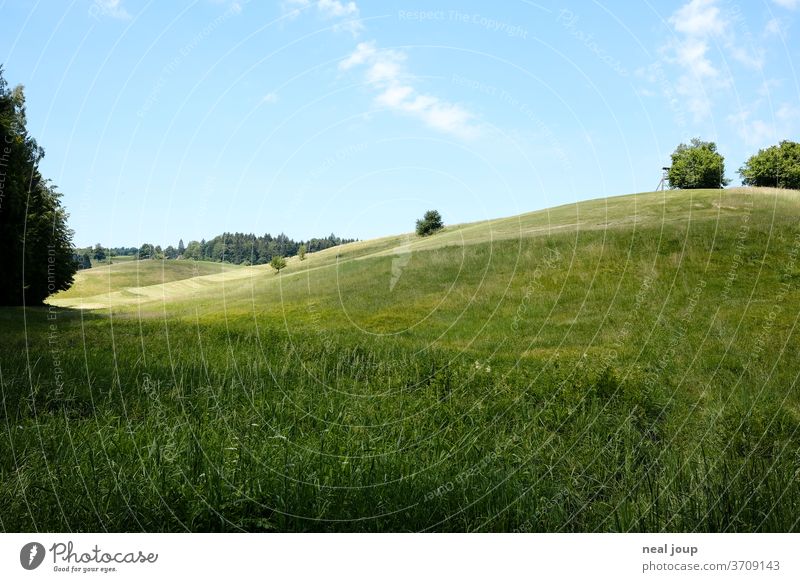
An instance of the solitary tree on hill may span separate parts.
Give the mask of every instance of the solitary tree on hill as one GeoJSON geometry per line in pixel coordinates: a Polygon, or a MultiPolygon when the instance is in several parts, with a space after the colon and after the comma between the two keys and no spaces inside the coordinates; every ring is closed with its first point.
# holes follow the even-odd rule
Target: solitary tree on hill
{"type": "Polygon", "coordinates": [[[305,244],[300,244],[298,248],[297,254],[300,261],[304,261],[306,256],[307,249],[305,244]]]}
{"type": "Polygon", "coordinates": [[[274,255],[269,264],[275,270],[276,274],[281,270],[286,267],[287,263],[285,259],[279,255],[274,255]]]}
{"type": "Polygon", "coordinates": [[[679,144],[671,156],[672,160],[672,165],[668,172],[669,187],[684,189],[711,188],[719,188],[728,184],[729,180],[725,179],[724,157],[717,152],[717,148],[715,142],[704,142],[697,138],[693,138],[688,146],[684,143],[679,144]]]}
{"type": "Polygon", "coordinates": [[[420,236],[427,236],[435,233],[444,227],[441,215],[437,210],[430,210],[425,213],[423,219],[417,220],[416,225],[416,233],[420,236]]]}

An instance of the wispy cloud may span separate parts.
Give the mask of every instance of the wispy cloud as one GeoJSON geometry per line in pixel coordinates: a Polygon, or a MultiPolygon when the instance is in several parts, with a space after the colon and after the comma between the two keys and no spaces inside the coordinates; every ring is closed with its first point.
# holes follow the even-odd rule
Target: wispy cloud
{"type": "Polygon", "coordinates": [[[787,27],[784,21],[776,17],[777,18],[772,18],[765,24],[763,35],[767,37],[776,36],[780,37],[785,35],[787,31],[787,27]]]}
{"type": "Polygon", "coordinates": [[[315,9],[318,15],[325,20],[337,20],[333,26],[334,30],[348,32],[356,36],[363,30],[364,26],[360,19],[360,11],[356,3],[352,1],[330,0],[285,0],[283,4],[284,12],[293,17],[297,17],[305,10],[315,9]]]}
{"type": "Polygon", "coordinates": [[[789,103],[783,103],[776,112],[776,119],[785,124],[799,120],[800,120],[800,107],[789,103]]]}
{"type": "Polygon", "coordinates": [[[91,16],[106,16],[117,19],[123,20],[127,20],[131,18],[131,16],[122,4],[122,0],[94,0],[94,1],[89,11],[91,16]]]}
{"type": "Polygon", "coordinates": [[[338,0],[318,0],[317,5],[318,9],[329,18],[348,17],[359,17],[359,10],[356,4],[352,1],[344,3],[338,0]]]}
{"type": "Polygon", "coordinates": [[[796,8],[800,7],[800,0],[773,0],[775,4],[787,9],[792,10],[796,9],[796,8]]]}
{"type": "Polygon", "coordinates": [[[730,115],[726,119],[731,125],[735,127],[738,135],[748,146],[761,147],[773,142],[776,140],[776,131],[775,124],[759,119],[753,118],[753,112],[748,109],[744,108],[738,112],[730,115]]]}
{"type": "Polygon", "coordinates": [[[273,104],[277,102],[278,100],[278,95],[274,92],[270,92],[265,95],[264,95],[262,99],[262,103],[269,104],[273,104]]]}
{"type": "MultiPolygon", "coordinates": [[[[376,92],[375,103],[380,107],[421,120],[424,124],[436,130],[466,139],[474,137],[478,134],[478,127],[475,121],[475,116],[461,105],[447,101],[437,96],[419,91],[414,84],[414,80],[406,68],[407,54],[403,51],[379,48],[375,40],[358,43],[352,53],[339,62],[339,71],[362,69],[365,83],[376,92]]],[[[284,0],[284,12],[294,18],[306,11],[313,11],[326,20],[336,20],[335,29],[348,31],[355,36],[365,29],[358,5],[352,0],[284,0]]]]}
{"type": "Polygon", "coordinates": [[[720,8],[716,5],[716,0],[691,0],[675,12],[669,20],[675,30],[689,37],[706,37],[720,35],[726,31],[728,24],[721,16],[720,8]]]}
{"type": "MultiPolygon", "coordinates": [[[[793,129],[800,118],[800,107],[792,103],[786,102],[781,103],[776,109],[772,109],[768,115],[756,116],[766,100],[763,96],[749,105],[741,107],[737,112],[728,116],[727,121],[734,126],[739,136],[748,146],[757,147],[764,147],[782,139],[786,139],[794,133],[793,129]],[[771,121],[766,121],[765,117],[771,121]]],[[[762,94],[763,89],[758,92],[762,94]]]]}
{"type": "Polygon", "coordinates": [[[719,8],[715,4],[715,0],[692,0],[675,12],[669,20],[677,34],[664,48],[667,55],[666,61],[678,65],[683,72],[677,79],[675,90],[685,101],[688,109],[697,121],[708,117],[712,108],[710,92],[715,89],[728,84],[721,72],[714,64],[709,55],[709,42],[713,37],[723,34],[727,27],[727,22],[721,17],[719,8]]]}
{"type": "Polygon", "coordinates": [[[375,100],[378,105],[397,112],[417,118],[433,129],[467,139],[477,137],[479,130],[473,114],[460,105],[442,99],[433,95],[422,93],[413,86],[413,80],[404,66],[408,56],[402,51],[378,48],[375,40],[359,43],[354,51],[339,63],[340,70],[347,71],[357,67],[365,68],[364,78],[366,83],[378,93],[375,100]]]}
{"type": "Polygon", "coordinates": [[[716,0],[691,0],[679,8],[668,20],[676,35],[661,48],[668,64],[676,65],[681,71],[675,83],[675,91],[683,100],[696,121],[707,120],[713,109],[713,96],[719,91],[729,89],[733,82],[729,68],[716,64],[713,57],[712,47],[719,52],[722,59],[728,57],[749,69],[760,71],[763,66],[765,50],[755,43],[738,14],[729,12],[716,0]]]}

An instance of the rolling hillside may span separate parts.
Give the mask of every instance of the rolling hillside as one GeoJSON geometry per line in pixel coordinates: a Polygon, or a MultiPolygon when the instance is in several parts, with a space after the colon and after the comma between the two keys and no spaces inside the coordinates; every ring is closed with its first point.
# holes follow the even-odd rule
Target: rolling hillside
{"type": "Polygon", "coordinates": [[[800,526],[800,405],[797,319],[800,314],[800,192],[736,189],[639,194],[591,201],[480,223],[451,226],[429,238],[401,235],[359,242],[293,259],[279,276],[266,266],[235,268],[178,261],[124,264],[88,271],[40,312],[2,311],[2,341],[12,349],[0,357],[6,419],[17,428],[0,451],[0,515],[15,516],[6,529],[212,530],[699,531],[796,531],[800,526]],[[54,482],[50,465],[57,461],[77,467],[75,476],[54,482]],[[90,488],[99,488],[98,502],[79,504],[90,488]],[[32,490],[37,491],[37,507],[25,505],[32,490]]]}
{"type": "MultiPolygon", "coordinates": [[[[120,302],[134,302],[152,297],[156,287],[169,283],[208,276],[219,275],[235,271],[241,267],[228,264],[192,261],[117,260],[114,264],[98,266],[77,272],[72,287],[51,299],[51,303],[63,306],[80,306],[84,308],[98,308],[101,304],[92,304],[82,300],[91,296],[120,297],[120,302]]],[[[110,300],[105,300],[102,305],[110,304],[110,300]]],[[[164,293],[156,295],[164,299],[164,293]]]]}

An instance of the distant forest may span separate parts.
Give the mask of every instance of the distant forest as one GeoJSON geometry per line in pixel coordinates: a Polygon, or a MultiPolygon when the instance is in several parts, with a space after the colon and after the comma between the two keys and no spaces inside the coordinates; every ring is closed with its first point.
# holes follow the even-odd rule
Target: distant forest
{"type": "Polygon", "coordinates": [[[297,255],[301,245],[309,253],[356,241],[358,239],[343,239],[332,234],[325,238],[313,238],[307,241],[295,241],[282,233],[276,236],[265,234],[261,236],[243,233],[224,233],[209,240],[191,241],[186,245],[180,240],[177,247],[170,245],[165,248],[147,242],[140,247],[125,247],[107,248],[98,243],[95,247],[76,248],[73,257],[79,268],[89,268],[94,262],[107,262],[115,257],[132,257],[140,260],[155,259],[159,260],[184,259],[201,260],[245,265],[268,264],[274,256],[287,257],[297,255]]]}

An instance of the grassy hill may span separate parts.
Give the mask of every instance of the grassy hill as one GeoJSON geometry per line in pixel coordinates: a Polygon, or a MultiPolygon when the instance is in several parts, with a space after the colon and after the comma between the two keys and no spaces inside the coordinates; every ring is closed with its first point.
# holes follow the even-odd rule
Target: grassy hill
{"type": "Polygon", "coordinates": [[[113,265],[83,272],[72,289],[51,298],[42,310],[2,310],[0,370],[8,446],[0,447],[0,527],[6,529],[212,530],[701,531],[794,531],[800,528],[800,404],[797,318],[800,314],[800,192],[743,189],[647,193],[584,202],[507,218],[454,226],[423,240],[407,234],[359,242],[296,258],[277,276],[266,266],[236,268],[209,263],[159,262],[113,265]]]}
{"type": "MultiPolygon", "coordinates": [[[[77,272],[73,285],[70,289],[60,292],[49,300],[51,304],[67,307],[95,308],[109,304],[115,299],[121,304],[145,301],[153,297],[154,286],[162,286],[167,283],[232,272],[240,268],[235,265],[198,261],[123,260],[123,261],[95,267],[77,272]],[[92,296],[103,303],[91,303],[92,296]]],[[[157,296],[164,300],[164,294],[157,296]]]]}

